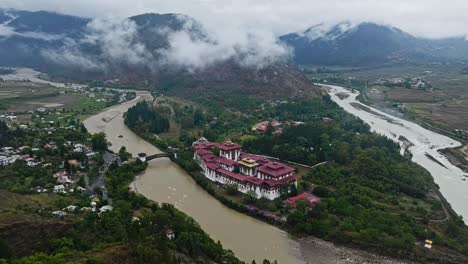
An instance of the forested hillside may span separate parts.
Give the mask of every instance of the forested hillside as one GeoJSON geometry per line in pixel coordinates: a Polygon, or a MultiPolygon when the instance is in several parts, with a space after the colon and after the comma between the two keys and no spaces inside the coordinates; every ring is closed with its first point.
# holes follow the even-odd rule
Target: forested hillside
{"type": "Polygon", "coordinates": [[[312,235],[336,242],[355,246],[381,253],[421,261],[437,262],[446,260],[446,253],[450,252],[450,261],[458,262],[468,260],[466,227],[459,217],[445,210],[450,206],[441,199],[431,176],[427,171],[400,154],[400,147],[389,139],[370,132],[369,127],[337,106],[328,96],[314,99],[307,98],[291,101],[270,101],[239,96],[226,98],[197,99],[198,105],[190,112],[177,110],[176,116],[193,115],[193,111],[202,111],[201,123],[181,130],[179,138],[154,138],[142,131],[142,135],[160,146],[170,146],[178,148],[178,163],[195,175],[199,175],[197,166],[192,159],[193,155],[188,149],[199,134],[212,141],[222,142],[227,139],[240,143],[244,151],[309,165],[322,164],[301,176],[296,194],[304,191],[313,193],[321,198],[321,203],[312,210],[299,203],[296,210],[289,211],[282,202],[288,195],[271,202],[261,199],[257,201],[230,189],[221,191],[202,176],[195,176],[196,181],[228,206],[271,221],[264,213],[287,217],[287,230],[299,235],[312,235]],[[283,132],[274,127],[267,128],[265,132],[252,130],[255,124],[264,120],[278,120],[283,132]],[[426,252],[421,245],[427,239],[432,239],[438,246],[438,251],[426,252]],[[256,213],[248,210],[250,205],[263,210],[256,213]],[[301,125],[288,125],[295,121],[305,122],[301,125]]]}

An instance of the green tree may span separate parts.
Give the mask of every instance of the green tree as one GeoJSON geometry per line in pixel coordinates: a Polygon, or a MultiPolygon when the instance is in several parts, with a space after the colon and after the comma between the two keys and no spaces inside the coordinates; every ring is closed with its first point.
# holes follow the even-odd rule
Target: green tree
{"type": "Polygon", "coordinates": [[[102,132],[101,132],[93,135],[91,140],[92,146],[92,148],[96,151],[103,151],[107,150],[107,143],[106,134],[102,132]]]}

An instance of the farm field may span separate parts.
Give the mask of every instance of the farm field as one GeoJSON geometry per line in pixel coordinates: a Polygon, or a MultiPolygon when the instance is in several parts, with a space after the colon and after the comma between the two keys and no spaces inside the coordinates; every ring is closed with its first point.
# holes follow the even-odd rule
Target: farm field
{"type": "Polygon", "coordinates": [[[86,93],[80,92],[66,91],[48,85],[28,82],[0,82],[0,111],[7,113],[25,113],[29,111],[34,111],[39,108],[54,109],[59,109],[67,111],[74,110],[82,112],[86,112],[104,108],[106,105],[106,101],[98,101],[98,99],[102,99],[106,97],[101,93],[96,93],[93,98],[88,97],[86,93]]]}

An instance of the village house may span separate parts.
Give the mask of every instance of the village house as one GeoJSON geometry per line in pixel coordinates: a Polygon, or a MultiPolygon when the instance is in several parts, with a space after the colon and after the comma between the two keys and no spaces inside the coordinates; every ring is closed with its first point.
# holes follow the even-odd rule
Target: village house
{"type": "Polygon", "coordinates": [[[9,115],[10,116],[6,116],[6,119],[12,122],[16,122],[17,120],[17,116],[9,115]]]}
{"type": "Polygon", "coordinates": [[[236,185],[239,191],[243,193],[254,192],[257,198],[264,198],[273,200],[281,196],[281,193],[288,192],[290,185],[297,185],[297,177],[294,172],[294,168],[278,162],[273,162],[261,156],[241,152],[241,146],[232,142],[228,141],[222,144],[207,141],[204,137],[192,144],[195,150],[194,159],[203,170],[205,177],[212,181],[220,183],[224,185],[236,185]],[[211,151],[216,148],[219,149],[219,157],[211,151]]]}
{"type": "Polygon", "coordinates": [[[61,185],[58,185],[54,186],[53,192],[56,193],[66,193],[65,187],[62,183],[61,185]]]}
{"type": "Polygon", "coordinates": [[[72,205],[70,205],[62,209],[62,211],[75,212],[77,210],[78,206],[72,205]]]}
{"type": "Polygon", "coordinates": [[[74,159],[70,160],[68,160],[69,165],[76,168],[80,167],[80,162],[78,160],[74,159]]]}
{"type": "Polygon", "coordinates": [[[58,184],[59,183],[62,184],[66,186],[70,186],[72,183],[72,182],[68,174],[65,170],[63,170],[54,174],[53,176],[56,180],[58,184]]]}
{"type": "Polygon", "coordinates": [[[67,213],[62,211],[53,211],[52,214],[53,215],[57,217],[63,218],[64,217],[68,214],[67,213]]]}
{"type": "Polygon", "coordinates": [[[100,209],[99,207],[99,211],[98,216],[101,216],[103,212],[104,213],[110,211],[114,210],[113,209],[113,207],[109,205],[106,205],[102,206],[100,209]]]}
{"type": "Polygon", "coordinates": [[[312,194],[304,192],[296,196],[292,197],[289,198],[283,201],[283,202],[291,208],[296,208],[296,205],[298,201],[305,201],[308,208],[313,208],[318,204],[321,202],[320,198],[312,194]]]}

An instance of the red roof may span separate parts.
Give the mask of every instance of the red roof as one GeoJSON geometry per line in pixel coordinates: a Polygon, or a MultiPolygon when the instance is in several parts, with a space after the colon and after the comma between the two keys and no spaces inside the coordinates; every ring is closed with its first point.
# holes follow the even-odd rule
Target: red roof
{"type": "Polygon", "coordinates": [[[291,176],[284,178],[280,180],[265,180],[264,183],[271,187],[273,187],[287,183],[291,182],[295,182],[293,181],[297,180],[297,176],[295,175],[291,175],[291,176]]]}
{"type": "Polygon", "coordinates": [[[79,165],[79,162],[75,159],[71,160],[68,160],[68,162],[70,165],[77,166],[79,165]]]}
{"type": "Polygon", "coordinates": [[[199,145],[195,145],[194,148],[196,150],[207,149],[207,147],[203,144],[197,144],[199,145]]]}
{"type": "Polygon", "coordinates": [[[221,167],[215,163],[209,162],[205,164],[206,167],[214,171],[215,171],[221,167]]]}
{"type": "Polygon", "coordinates": [[[211,153],[210,154],[206,154],[202,156],[203,161],[207,162],[215,160],[217,157],[217,156],[211,153]]]}
{"type": "Polygon", "coordinates": [[[304,192],[296,196],[288,198],[289,199],[284,200],[284,204],[285,203],[294,208],[296,207],[296,202],[302,200],[304,200],[308,202],[310,207],[313,207],[321,201],[320,198],[312,194],[304,192]]]}
{"type": "MultiPolygon", "coordinates": [[[[237,181],[244,182],[248,182],[257,186],[262,185],[266,187],[275,187],[286,183],[295,181],[298,177],[295,175],[293,175],[284,179],[275,181],[276,180],[262,180],[258,178],[249,176],[247,176],[229,171],[222,168],[219,168],[215,170],[221,174],[237,181]]],[[[206,163],[208,168],[208,164],[210,164],[210,167],[215,167],[212,165],[217,165],[212,163],[206,163]]]]}
{"type": "Polygon", "coordinates": [[[248,176],[240,175],[242,174],[232,172],[221,168],[220,168],[216,171],[228,177],[239,181],[244,182],[248,176]]]}
{"type": "Polygon", "coordinates": [[[233,166],[237,164],[237,162],[233,160],[228,159],[223,157],[218,157],[217,159],[216,157],[216,162],[223,164],[227,166],[233,166]]]}
{"type": "Polygon", "coordinates": [[[221,150],[225,151],[229,151],[234,150],[241,149],[241,146],[238,144],[232,143],[230,144],[223,144],[219,146],[218,146],[221,150]]]}
{"type": "Polygon", "coordinates": [[[220,147],[218,146],[222,145],[216,142],[204,142],[204,143],[196,145],[194,147],[195,150],[204,149],[211,149],[215,147],[220,147]]]}
{"type": "Polygon", "coordinates": [[[258,178],[254,177],[246,177],[246,181],[255,185],[261,185],[264,181],[258,178]]]}
{"type": "Polygon", "coordinates": [[[246,158],[248,158],[254,160],[259,163],[263,164],[271,162],[269,160],[261,156],[253,154],[247,153],[241,153],[240,156],[241,159],[246,158]]]}
{"type": "Polygon", "coordinates": [[[198,149],[195,151],[201,158],[201,156],[209,154],[213,154],[212,152],[206,149],[198,149]]]}
{"type": "Polygon", "coordinates": [[[273,177],[277,177],[290,173],[294,171],[294,168],[285,165],[281,163],[275,162],[269,162],[257,168],[257,170],[265,174],[269,175],[273,177]]]}

